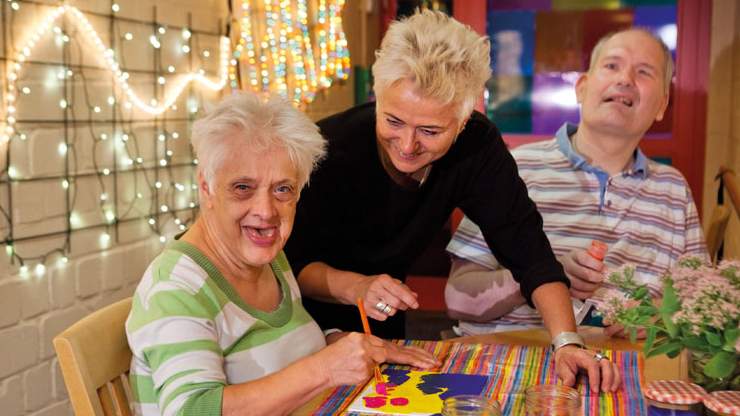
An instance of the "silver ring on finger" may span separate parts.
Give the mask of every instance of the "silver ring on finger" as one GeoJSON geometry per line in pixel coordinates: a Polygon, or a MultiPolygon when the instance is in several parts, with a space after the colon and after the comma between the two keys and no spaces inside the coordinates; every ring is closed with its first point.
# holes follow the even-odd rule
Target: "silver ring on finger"
{"type": "Polygon", "coordinates": [[[386,308],[390,308],[391,307],[387,304],[381,301],[380,301],[375,305],[375,309],[382,313],[386,313],[387,315],[386,308]]]}
{"type": "Polygon", "coordinates": [[[384,308],[380,311],[383,313],[387,315],[389,315],[392,310],[392,309],[391,305],[387,304],[385,304],[384,308]]]}
{"type": "Polygon", "coordinates": [[[593,357],[597,362],[601,362],[599,361],[603,360],[607,359],[607,357],[600,353],[596,352],[593,357]]]}

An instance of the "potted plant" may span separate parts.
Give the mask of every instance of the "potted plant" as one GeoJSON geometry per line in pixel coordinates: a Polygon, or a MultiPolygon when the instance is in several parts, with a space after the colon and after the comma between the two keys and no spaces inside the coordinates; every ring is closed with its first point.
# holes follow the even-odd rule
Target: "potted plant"
{"type": "Polygon", "coordinates": [[[639,330],[645,330],[644,354],[648,357],[664,354],[672,358],[678,355],[686,348],[692,353],[689,375],[693,381],[709,391],[730,389],[735,390],[740,389],[740,290],[740,261],[725,261],[714,267],[695,257],[687,257],[679,260],[676,266],[662,277],[662,297],[651,298],[647,285],[637,283],[634,277],[635,266],[628,264],[608,273],[607,281],[621,289],[622,294],[610,296],[601,308],[605,323],[623,325],[634,343],[639,330]]]}

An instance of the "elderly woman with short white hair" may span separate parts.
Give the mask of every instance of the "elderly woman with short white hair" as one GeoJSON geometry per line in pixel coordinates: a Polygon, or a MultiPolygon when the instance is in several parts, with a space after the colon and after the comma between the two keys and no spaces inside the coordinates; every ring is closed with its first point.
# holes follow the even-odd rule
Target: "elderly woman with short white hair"
{"type": "Polygon", "coordinates": [[[573,384],[579,368],[587,369],[592,389],[614,390],[620,379],[613,363],[586,349],[577,333],[568,288],[569,282],[554,255],[542,227],[542,220],[496,127],[483,115],[473,110],[475,102],[482,97],[485,81],[491,77],[489,40],[441,12],[424,11],[404,20],[392,23],[383,39],[372,68],[377,102],[361,105],[317,122],[329,144],[328,155],[314,174],[299,203],[294,233],[286,248],[295,269],[307,309],[323,327],[358,328],[349,308],[360,297],[374,320],[373,333],[386,337],[404,337],[403,310],[418,308],[417,295],[403,283],[406,272],[448,220],[457,206],[481,229],[493,255],[513,273],[526,300],[540,312],[553,339],[557,373],[569,384],[573,384]]]}
{"type": "Polygon", "coordinates": [[[413,348],[404,348],[364,334],[331,333],[326,336],[302,306],[298,285],[282,249],[292,231],[297,200],[314,166],[325,153],[325,141],[308,117],[277,97],[263,102],[258,96],[244,93],[227,97],[209,115],[193,124],[192,143],[199,161],[198,184],[201,212],[194,224],[176,241],[169,245],[149,266],[136,291],[126,329],[133,356],[130,377],[136,414],[146,415],[286,414],[328,387],[365,381],[376,363],[388,361],[428,368],[438,364],[428,352],[413,348]]]}

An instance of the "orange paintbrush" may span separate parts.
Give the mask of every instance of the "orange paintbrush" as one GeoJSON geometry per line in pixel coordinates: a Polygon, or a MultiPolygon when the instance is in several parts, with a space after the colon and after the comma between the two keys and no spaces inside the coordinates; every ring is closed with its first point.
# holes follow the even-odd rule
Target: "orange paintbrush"
{"type": "MultiPolygon", "coordinates": [[[[363,303],[362,299],[358,298],[357,301],[357,305],[359,310],[364,331],[365,335],[371,335],[370,327],[365,309],[363,303]]],[[[376,365],[374,369],[375,383],[382,383],[383,379],[378,365],[376,365]]]]}

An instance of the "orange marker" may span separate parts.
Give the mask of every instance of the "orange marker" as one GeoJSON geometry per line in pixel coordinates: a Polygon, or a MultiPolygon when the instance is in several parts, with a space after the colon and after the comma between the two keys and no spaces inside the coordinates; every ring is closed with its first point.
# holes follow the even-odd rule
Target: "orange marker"
{"type": "MultiPolygon", "coordinates": [[[[361,298],[357,298],[357,304],[359,311],[365,335],[371,335],[370,327],[368,321],[366,312],[364,308],[363,302],[361,298]]],[[[374,375],[376,384],[379,383],[383,383],[383,379],[378,365],[376,365],[374,369],[374,375]]]]}
{"type": "Polygon", "coordinates": [[[587,253],[596,260],[603,261],[608,248],[607,244],[598,240],[592,240],[591,245],[588,249],[587,253]]]}

